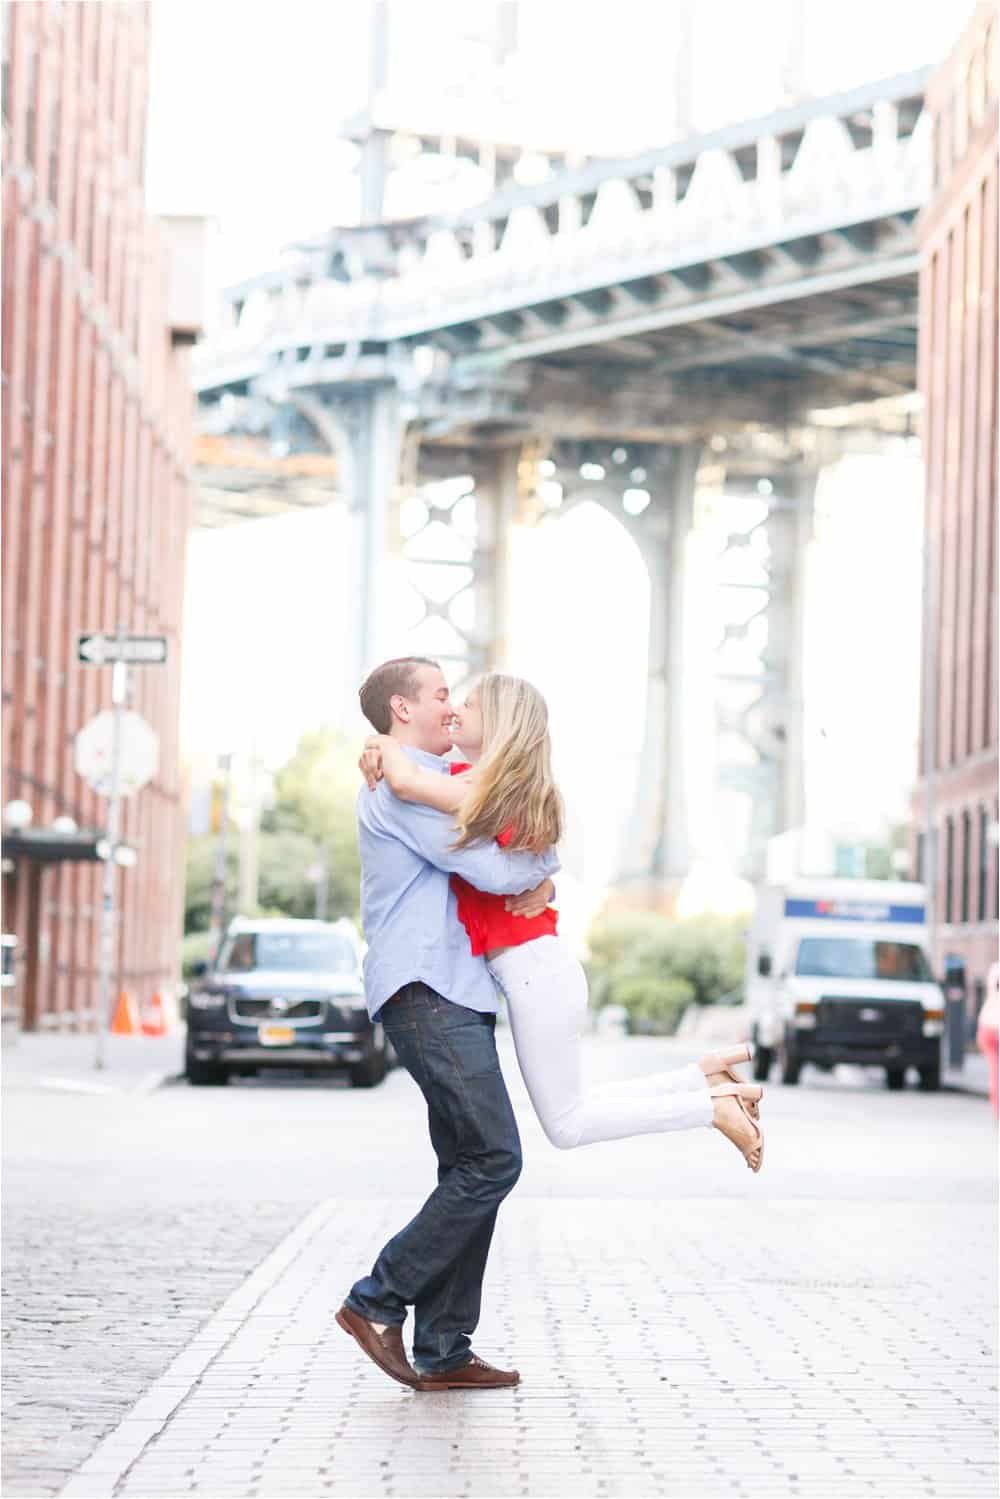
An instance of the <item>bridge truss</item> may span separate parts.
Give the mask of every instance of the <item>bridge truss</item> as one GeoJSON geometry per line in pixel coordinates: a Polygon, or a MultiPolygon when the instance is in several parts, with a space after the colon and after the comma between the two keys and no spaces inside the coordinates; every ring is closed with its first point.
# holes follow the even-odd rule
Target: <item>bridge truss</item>
{"type": "Polygon", "coordinates": [[[446,656],[455,679],[504,662],[508,634],[510,525],[541,514],[556,483],[568,505],[584,489],[628,525],[649,568],[653,594],[643,793],[622,877],[673,886],[687,868],[682,761],[683,557],[699,475],[768,485],[761,655],[757,675],[720,714],[729,737],[750,750],[723,773],[754,805],[746,873],[759,874],[766,837],[801,818],[801,575],[817,466],[832,457],[831,438],[816,439],[815,413],[843,409],[845,427],[873,428],[914,389],[917,327],[916,217],[928,194],[931,145],[922,101],[927,69],[622,160],[588,162],[532,187],[506,186],[467,211],[394,225],[372,223],[304,247],[287,272],[242,285],[229,298],[229,324],[195,353],[194,376],[206,432],[262,434],[288,452],[317,450],[336,455],[338,488],[352,507],[358,538],[358,674],[383,652],[382,558],[407,555],[429,632],[454,642],[446,656]],[[619,449],[644,479],[628,484],[649,496],[640,515],[623,510],[623,490],[580,475],[615,474],[619,449]],[[340,280],[351,256],[368,274],[340,280]],[[465,476],[456,490],[434,487],[465,476]]]}

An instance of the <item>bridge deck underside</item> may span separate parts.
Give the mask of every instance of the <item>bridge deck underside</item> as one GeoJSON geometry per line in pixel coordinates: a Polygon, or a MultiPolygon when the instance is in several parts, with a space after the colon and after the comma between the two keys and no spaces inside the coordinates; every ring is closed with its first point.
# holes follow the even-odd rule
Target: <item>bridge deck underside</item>
{"type": "Polygon", "coordinates": [[[918,315],[916,274],[907,274],[868,284],[705,317],[692,322],[550,352],[505,368],[508,410],[497,409],[490,421],[477,408],[465,424],[458,409],[440,440],[470,439],[474,429],[480,441],[531,434],[542,426],[566,436],[677,442],[750,422],[773,423],[808,420],[810,412],[905,396],[915,389],[918,315]]]}

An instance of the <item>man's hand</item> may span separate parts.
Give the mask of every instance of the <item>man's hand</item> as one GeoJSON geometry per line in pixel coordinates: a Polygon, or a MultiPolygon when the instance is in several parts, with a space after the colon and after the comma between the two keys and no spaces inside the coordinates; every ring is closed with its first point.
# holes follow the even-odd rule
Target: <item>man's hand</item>
{"type": "Polygon", "coordinates": [[[536,917],[546,909],[555,895],[555,887],[551,878],[547,878],[534,889],[515,896],[506,897],[505,908],[511,914],[524,917],[536,917]]]}
{"type": "Polygon", "coordinates": [[[383,778],[382,757],[377,736],[372,736],[367,740],[358,764],[369,790],[373,791],[379,780],[383,778]]]}

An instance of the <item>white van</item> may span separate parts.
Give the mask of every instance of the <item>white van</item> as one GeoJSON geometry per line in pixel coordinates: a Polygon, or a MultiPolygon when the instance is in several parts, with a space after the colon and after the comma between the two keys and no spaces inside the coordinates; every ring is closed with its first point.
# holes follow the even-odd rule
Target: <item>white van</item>
{"type": "Polygon", "coordinates": [[[939,1088],[945,1003],[942,991],[933,978],[929,956],[924,886],[908,882],[801,878],[782,885],[760,886],[748,941],[746,991],[757,1078],[764,1081],[777,1057],[782,1083],[795,1084],[806,1061],[827,1071],[839,1062],[884,1066],[889,1088],[903,1088],[907,1067],[917,1068],[923,1090],[939,1088]]]}

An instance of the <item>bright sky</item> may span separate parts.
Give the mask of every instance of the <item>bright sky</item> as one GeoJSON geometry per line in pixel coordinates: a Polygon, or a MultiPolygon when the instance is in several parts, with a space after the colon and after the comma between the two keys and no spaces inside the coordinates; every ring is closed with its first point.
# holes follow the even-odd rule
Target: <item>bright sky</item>
{"type": "MultiPolygon", "coordinates": [[[[220,221],[216,276],[223,282],[250,276],[272,264],[287,241],[357,217],[353,148],[336,139],[342,121],[366,102],[369,10],[366,0],[262,0],[251,6],[235,0],[153,0],[154,43],[147,173],[148,202],[155,212],[209,213],[220,221]]],[[[771,111],[782,102],[782,60],[803,18],[803,82],[808,93],[824,94],[933,62],[943,56],[959,33],[972,0],[923,6],[902,0],[756,0],[697,0],[693,38],[693,121],[702,130],[771,111]]],[[[507,128],[519,138],[578,145],[603,154],[661,143],[672,131],[674,92],[672,61],[677,39],[677,0],[619,0],[587,6],[564,0],[531,0],[520,8],[520,56],[508,71],[513,104],[507,128]]],[[[399,113],[418,114],[465,79],[466,90],[455,106],[471,122],[483,108],[475,48],[458,40],[459,18],[483,8],[465,0],[391,0],[390,92],[399,113]]]]}
{"type": "MultiPolygon", "coordinates": [[[[342,119],[364,103],[368,12],[361,0],[292,0],[250,7],[230,1],[154,0],[154,58],[147,193],[153,211],[210,213],[219,225],[212,279],[219,285],[266,269],[289,240],[356,217],[352,148],[336,140],[342,119]]],[[[811,816],[871,831],[886,815],[903,816],[914,770],[918,683],[920,474],[912,452],[886,461],[853,459],[823,476],[809,607],[808,787],[811,816]]],[[[352,686],[345,680],[350,538],[345,512],[337,507],[193,535],[190,553],[183,734],[188,750],[219,752],[253,743],[272,765],[287,757],[304,729],[339,718],[352,686]]],[[[518,539],[512,668],[534,679],[550,699],[559,772],[572,807],[586,809],[586,840],[574,839],[574,859],[585,885],[596,892],[610,874],[628,810],[641,739],[648,581],[632,542],[603,512],[588,506],[518,539]]],[[[538,0],[522,7],[521,54],[508,85],[521,102],[515,118],[523,133],[608,151],[638,148],[670,137],[674,5],[635,0],[591,7],[538,0]]],[[[942,58],[971,6],[915,6],[908,0],[803,0],[805,91],[830,92],[942,58]]],[[[767,111],[782,103],[780,38],[791,36],[797,0],[698,0],[694,44],[694,121],[701,129],[767,111]]],[[[448,93],[457,71],[476,89],[476,49],[455,42],[455,5],[438,0],[399,11],[397,0],[390,93],[407,110],[448,93]]],[[[690,734],[688,769],[697,851],[710,863],[727,857],[726,817],[711,793],[712,758],[702,734],[690,734]]],[[[703,543],[691,562],[707,585],[717,564],[703,543]]]]}

